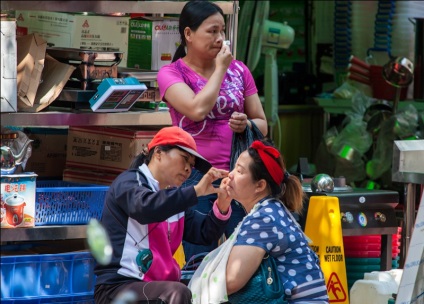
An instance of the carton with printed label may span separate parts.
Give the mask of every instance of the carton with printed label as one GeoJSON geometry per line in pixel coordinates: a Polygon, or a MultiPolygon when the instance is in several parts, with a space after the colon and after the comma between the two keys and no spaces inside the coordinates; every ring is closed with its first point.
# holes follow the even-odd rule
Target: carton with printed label
{"type": "Polygon", "coordinates": [[[82,169],[86,169],[98,172],[119,173],[129,168],[133,160],[148,144],[157,132],[156,130],[145,130],[141,131],[135,128],[89,127],[74,127],[70,126],[68,133],[68,137],[66,163],[66,168],[82,169]]]}
{"type": "Polygon", "coordinates": [[[128,44],[128,28],[129,16],[114,16],[94,15],[60,12],[35,11],[23,10],[16,10],[15,14],[17,22],[17,35],[21,36],[33,33],[38,33],[47,43],[49,47],[75,48],[79,49],[105,51],[118,52],[123,52],[123,58],[119,66],[126,67],[126,52],[128,44]]]}
{"type": "Polygon", "coordinates": [[[16,20],[13,19],[1,18],[0,45],[1,53],[0,76],[1,74],[0,89],[0,97],[1,112],[17,112],[17,53],[16,30],[16,20]]]}
{"type": "Polygon", "coordinates": [[[138,18],[130,19],[129,23],[128,44],[128,53],[127,66],[130,68],[135,68],[149,70],[159,70],[163,65],[171,63],[173,57],[177,48],[180,43],[179,23],[177,18],[165,17],[144,17],[138,18]]]}
{"type": "Polygon", "coordinates": [[[1,175],[1,228],[35,227],[35,208],[36,186],[36,179],[37,175],[31,172],[27,172],[19,174],[1,175]]]}

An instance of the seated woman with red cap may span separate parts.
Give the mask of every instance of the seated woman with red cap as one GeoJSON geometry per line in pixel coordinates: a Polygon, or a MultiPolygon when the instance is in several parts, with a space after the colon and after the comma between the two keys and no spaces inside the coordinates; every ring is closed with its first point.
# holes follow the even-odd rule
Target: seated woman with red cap
{"type": "MultiPolygon", "coordinates": [[[[289,175],[286,171],[283,159],[279,151],[266,141],[253,141],[251,146],[239,156],[235,167],[221,183],[221,187],[227,191],[226,195],[218,194],[218,204],[224,204],[233,198],[242,204],[248,214],[235,230],[234,234],[216,249],[207,255],[198,269],[189,284],[193,294],[193,303],[223,303],[228,300],[233,304],[232,297],[245,286],[256,271],[266,255],[275,260],[284,294],[284,298],[287,303],[303,304],[308,303],[323,304],[329,301],[323,273],[320,267],[318,257],[308,244],[308,240],[291,214],[294,210],[298,212],[302,209],[303,197],[303,192],[301,184],[297,177],[289,175]],[[212,273],[213,279],[208,278],[212,273]],[[217,282],[221,282],[219,287],[217,282]]],[[[262,287],[256,286],[257,290],[262,287]]],[[[274,302],[283,303],[279,300],[274,302]]]]}
{"type": "Polygon", "coordinates": [[[197,204],[199,196],[222,192],[221,196],[226,196],[224,189],[214,187],[213,182],[218,179],[227,177],[228,171],[213,168],[202,156],[197,153],[196,143],[190,134],[178,127],[165,127],[160,130],[148,145],[148,151],[139,155],[135,160],[130,169],[120,174],[111,185],[105,200],[101,221],[109,235],[113,249],[113,258],[108,265],[96,265],[95,270],[96,277],[95,301],[102,304],[109,303],[126,293],[133,296],[134,303],[155,303],[180,304],[191,303],[191,292],[186,285],[180,283],[181,273],[180,266],[173,257],[183,238],[193,243],[202,244],[212,243],[220,238],[231,215],[230,200],[214,203],[213,208],[208,214],[202,214],[188,209],[197,204]],[[193,167],[205,173],[198,184],[188,187],[179,187],[190,175],[193,167]]]}

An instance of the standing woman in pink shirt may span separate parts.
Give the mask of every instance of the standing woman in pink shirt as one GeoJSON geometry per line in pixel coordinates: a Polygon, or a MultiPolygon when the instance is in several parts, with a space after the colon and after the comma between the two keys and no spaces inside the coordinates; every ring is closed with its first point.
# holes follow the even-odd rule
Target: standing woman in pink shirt
{"type": "MultiPolygon", "coordinates": [[[[267,135],[267,123],[265,114],[258,95],[258,91],[251,73],[246,65],[242,62],[234,59],[229,46],[224,43],[226,26],[223,12],[221,8],[211,1],[188,1],[180,14],[179,25],[179,30],[181,37],[181,43],[174,56],[172,63],[163,67],[159,70],[157,79],[162,100],[166,102],[169,108],[173,125],[183,129],[192,135],[196,142],[199,152],[211,162],[212,166],[221,169],[229,170],[232,140],[233,132],[240,133],[244,131],[246,127],[251,128],[253,121],[263,134],[267,135]]],[[[233,200],[231,218],[225,233],[227,237],[231,234],[238,223],[245,215],[245,211],[241,205],[233,200]]],[[[183,241],[186,260],[197,253],[210,251],[217,247],[217,242],[208,246],[200,246],[183,241]]],[[[217,196],[211,195],[199,200],[198,204],[192,208],[202,213],[209,213],[217,196]]],[[[183,186],[195,184],[201,179],[202,173],[194,169],[190,177],[183,186]]],[[[217,187],[221,181],[216,181],[217,187]]]]}

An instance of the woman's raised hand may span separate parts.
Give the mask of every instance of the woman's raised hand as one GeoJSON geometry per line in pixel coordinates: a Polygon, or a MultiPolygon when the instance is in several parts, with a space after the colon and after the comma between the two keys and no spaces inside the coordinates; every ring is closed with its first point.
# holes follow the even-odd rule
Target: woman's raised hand
{"type": "Polygon", "coordinates": [[[229,46],[223,43],[223,44],[219,53],[217,54],[216,59],[216,67],[218,68],[222,68],[226,70],[227,70],[229,66],[233,59],[233,55],[232,54],[229,46]]]}
{"type": "Polygon", "coordinates": [[[228,123],[232,131],[236,133],[239,133],[243,132],[248,124],[248,119],[246,114],[245,113],[233,112],[230,119],[229,118],[229,123],[228,123]]]}
{"type": "Polygon", "coordinates": [[[229,207],[230,207],[232,198],[229,195],[228,191],[226,190],[229,180],[228,176],[221,181],[220,188],[220,189],[224,190],[218,193],[217,204],[219,209],[223,212],[224,212],[228,211],[229,207]]]}
{"type": "Polygon", "coordinates": [[[218,179],[227,177],[229,172],[226,170],[219,169],[212,167],[202,178],[197,185],[194,186],[197,196],[202,196],[211,194],[215,193],[219,193],[225,191],[224,189],[219,188],[215,188],[212,183],[216,180],[218,179]]]}

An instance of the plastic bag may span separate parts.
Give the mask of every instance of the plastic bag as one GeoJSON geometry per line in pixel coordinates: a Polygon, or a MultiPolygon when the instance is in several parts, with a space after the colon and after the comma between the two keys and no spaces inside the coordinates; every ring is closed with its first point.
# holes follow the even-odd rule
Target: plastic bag
{"type": "Polygon", "coordinates": [[[340,131],[339,135],[334,139],[331,149],[332,153],[343,157],[344,151],[345,153],[347,148],[356,150],[359,154],[361,156],[368,151],[372,144],[372,139],[371,135],[367,131],[367,126],[365,122],[361,120],[353,120],[348,123],[344,129],[340,131]]]}
{"type": "Polygon", "coordinates": [[[418,111],[411,105],[402,112],[398,113],[382,123],[378,136],[375,150],[373,154],[373,158],[366,163],[366,172],[370,179],[375,180],[379,178],[392,167],[393,146],[394,140],[404,139],[415,134],[418,124],[418,111]]]}
{"type": "Polygon", "coordinates": [[[327,130],[323,136],[317,150],[315,157],[316,169],[317,172],[323,172],[333,176],[335,167],[335,156],[330,152],[333,143],[335,139],[338,135],[337,127],[333,126],[327,130]]]}
{"type": "Polygon", "coordinates": [[[362,120],[363,117],[368,107],[372,105],[375,101],[361,92],[356,92],[352,97],[352,106],[350,110],[346,111],[346,116],[352,120],[362,120]]]}
{"type": "Polygon", "coordinates": [[[340,87],[336,88],[334,92],[333,91],[334,98],[345,99],[351,99],[352,97],[358,90],[355,86],[353,86],[351,82],[347,81],[345,81],[340,87]]]}
{"type": "Polygon", "coordinates": [[[233,170],[239,156],[242,152],[246,150],[252,144],[254,140],[259,140],[265,137],[263,135],[261,132],[253,121],[249,120],[251,122],[252,128],[246,127],[245,131],[241,133],[233,133],[232,141],[232,145],[230,161],[230,171],[233,170]]]}
{"type": "Polygon", "coordinates": [[[359,181],[365,178],[366,174],[363,159],[364,154],[368,151],[372,144],[372,138],[366,129],[366,123],[361,120],[353,120],[344,128],[334,140],[330,151],[335,157],[335,169],[334,176],[344,176],[348,183],[359,181]]]}

